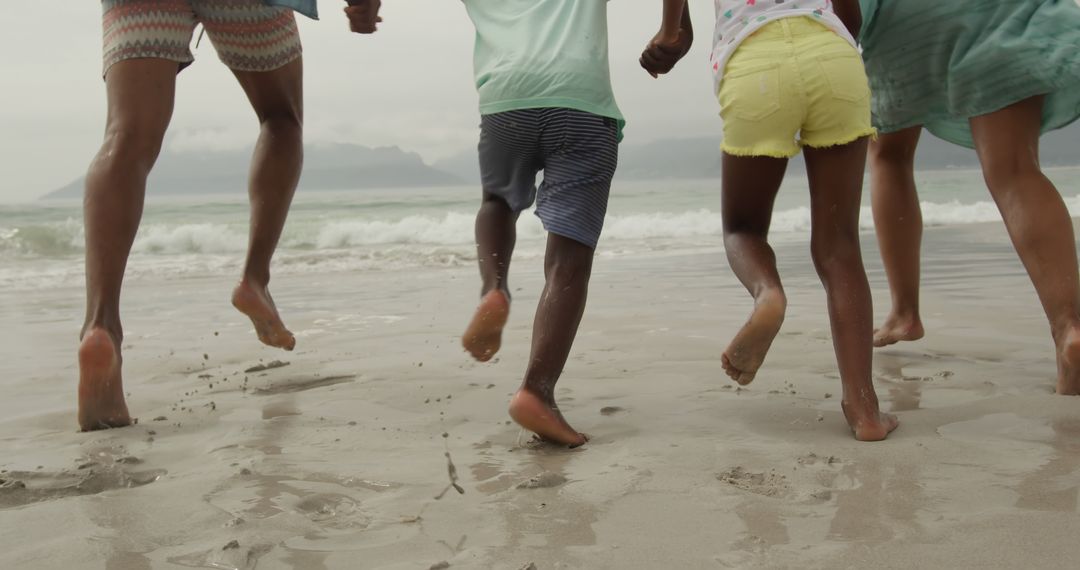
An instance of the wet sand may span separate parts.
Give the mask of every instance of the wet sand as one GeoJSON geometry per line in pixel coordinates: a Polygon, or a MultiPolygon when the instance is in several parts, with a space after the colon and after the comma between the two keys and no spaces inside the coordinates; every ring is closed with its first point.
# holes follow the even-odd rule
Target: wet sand
{"type": "MultiPolygon", "coordinates": [[[[76,335],[83,306],[81,290],[61,289],[3,297],[5,396],[0,424],[0,568],[101,568],[123,570],[171,568],[319,569],[538,568],[1074,568],[1080,555],[1080,399],[1052,395],[1055,373],[1048,331],[1033,292],[999,225],[928,229],[924,297],[926,340],[876,352],[875,377],[885,409],[898,412],[902,426],[885,443],[857,443],[844,423],[822,292],[803,244],[781,245],[778,252],[789,295],[789,318],[754,384],[741,390],[723,375],[719,354],[750,311],[750,301],[726,268],[722,253],[598,259],[589,308],[557,396],[569,420],[593,439],[572,452],[534,445],[507,421],[505,407],[523,372],[542,269],[536,259],[515,264],[511,281],[515,304],[499,356],[487,365],[470,362],[458,338],[472,314],[479,285],[473,269],[339,274],[275,279],[272,292],[298,342],[292,354],[260,346],[247,319],[229,307],[229,277],[134,282],[125,287],[125,378],[134,427],[87,434],[75,433],[76,335]]],[[[879,318],[887,308],[885,282],[870,234],[864,237],[879,318]]]]}

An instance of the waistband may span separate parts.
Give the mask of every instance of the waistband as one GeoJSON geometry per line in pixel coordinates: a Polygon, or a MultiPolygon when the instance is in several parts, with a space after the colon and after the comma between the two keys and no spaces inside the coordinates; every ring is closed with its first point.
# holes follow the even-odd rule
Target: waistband
{"type": "Polygon", "coordinates": [[[819,34],[824,31],[832,32],[827,26],[806,15],[795,15],[783,17],[767,23],[751,35],[764,38],[785,39],[819,34]]]}

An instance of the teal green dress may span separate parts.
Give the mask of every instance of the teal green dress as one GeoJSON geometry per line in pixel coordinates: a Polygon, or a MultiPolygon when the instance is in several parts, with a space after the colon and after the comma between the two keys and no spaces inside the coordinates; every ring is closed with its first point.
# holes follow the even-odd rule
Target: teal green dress
{"type": "Polygon", "coordinates": [[[873,123],[883,134],[922,124],[937,137],[969,148],[974,147],[968,118],[987,114],[1037,95],[1045,95],[1042,132],[1062,128],[1080,117],[1080,0],[861,0],[864,24],[860,38],[873,96],[873,123]]]}

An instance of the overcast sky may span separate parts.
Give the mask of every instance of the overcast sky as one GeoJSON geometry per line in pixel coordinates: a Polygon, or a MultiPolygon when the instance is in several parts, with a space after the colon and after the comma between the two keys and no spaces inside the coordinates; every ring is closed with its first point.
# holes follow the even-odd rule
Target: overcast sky
{"type": "MultiPolygon", "coordinates": [[[[319,0],[322,19],[317,22],[298,16],[305,52],[306,139],[309,145],[324,142],[348,142],[371,146],[396,145],[419,153],[429,162],[476,147],[478,117],[471,63],[473,28],[458,0],[384,0],[382,31],[372,37],[349,34],[339,0],[319,0]]],[[[101,142],[105,109],[104,86],[100,76],[101,48],[100,2],[67,0],[63,2],[0,2],[0,21],[6,22],[0,41],[4,69],[0,70],[0,167],[3,173],[0,201],[31,200],[82,175],[101,142]]],[[[707,64],[707,49],[712,30],[712,2],[692,0],[697,38],[693,51],[674,73],[658,82],[638,68],[637,55],[659,26],[661,0],[615,0],[610,2],[611,60],[616,96],[628,120],[627,141],[641,142],[666,137],[717,135],[720,125],[707,64]]],[[[173,147],[237,148],[252,144],[257,125],[240,89],[205,39],[195,54],[197,63],[180,74],[176,107],[166,145],[173,147]]]]}

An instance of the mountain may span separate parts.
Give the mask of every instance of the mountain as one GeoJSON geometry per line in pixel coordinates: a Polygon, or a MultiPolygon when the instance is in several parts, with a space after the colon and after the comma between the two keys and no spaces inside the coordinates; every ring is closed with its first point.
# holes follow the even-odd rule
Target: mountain
{"type": "MultiPolygon", "coordinates": [[[[680,138],[676,139],[663,139],[642,143],[623,142],[620,146],[618,168],[615,178],[627,180],[690,178],[705,178],[719,175],[719,138],[680,138]]],[[[435,162],[433,167],[452,174],[470,184],[479,184],[480,178],[478,158],[476,148],[471,148],[435,162]]]]}
{"type": "MultiPolygon", "coordinates": [[[[644,142],[624,141],[620,147],[619,166],[615,179],[631,180],[719,178],[721,169],[720,146],[721,139],[719,134],[715,137],[671,138],[644,142]]],[[[980,165],[976,153],[972,150],[940,140],[928,133],[924,133],[917,151],[916,168],[920,170],[978,169],[980,165]]],[[[1044,166],[1060,166],[1080,164],[1080,122],[1072,126],[1045,135],[1040,143],[1041,159],[1044,166]]],[[[475,184],[479,182],[479,170],[476,149],[471,149],[436,162],[436,168],[453,174],[464,181],[475,184]]],[[[790,161],[789,172],[801,172],[805,168],[801,154],[790,161]]]]}
{"type": "MultiPolygon", "coordinates": [[[[308,190],[342,190],[376,188],[449,186],[463,183],[460,178],[427,165],[418,154],[404,151],[396,147],[371,148],[357,145],[334,144],[330,145],[311,145],[306,150],[304,169],[299,187],[308,190]]],[[[148,193],[174,195],[246,192],[251,149],[229,151],[163,151],[148,181],[148,193]]],[[[84,180],[79,179],[47,195],[42,199],[73,198],[82,197],[84,180]]]]}
{"type": "MultiPolygon", "coordinates": [[[[479,183],[479,168],[476,148],[468,149],[429,165],[417,154],[394,147],[371,148],[357,145],[311,145],[307,150],[301,188],[311,190],[338,190],[397,187],[432,187],[479,183]]],[[[615,177],[620,180],[649,180],[719,178],[720,172],[720,138],[716,137],[672,138],[644,142],[624,141],[620,148],[619,168],[615,177]]],[[[150,178],[149,189],[150,194],[199,194],[244,192],[251,150],[238,151],[164,152],[150,178]]],[[[979,163],[975,151],[947,143],[924,132],[917,152],[916,168],[920,170],[979,169],[979,163]]],[[[1072,126],[1044,135],[1039,146],[1043,166],[1080,165],[1080,122],[1072,126]]],[[[84,188],[81,179],[47,195],[44,199],[80,197],[84,188]]],[[[804,168],[801,155],[791,161],[788,172],[801,172],[804,168]]]]}

